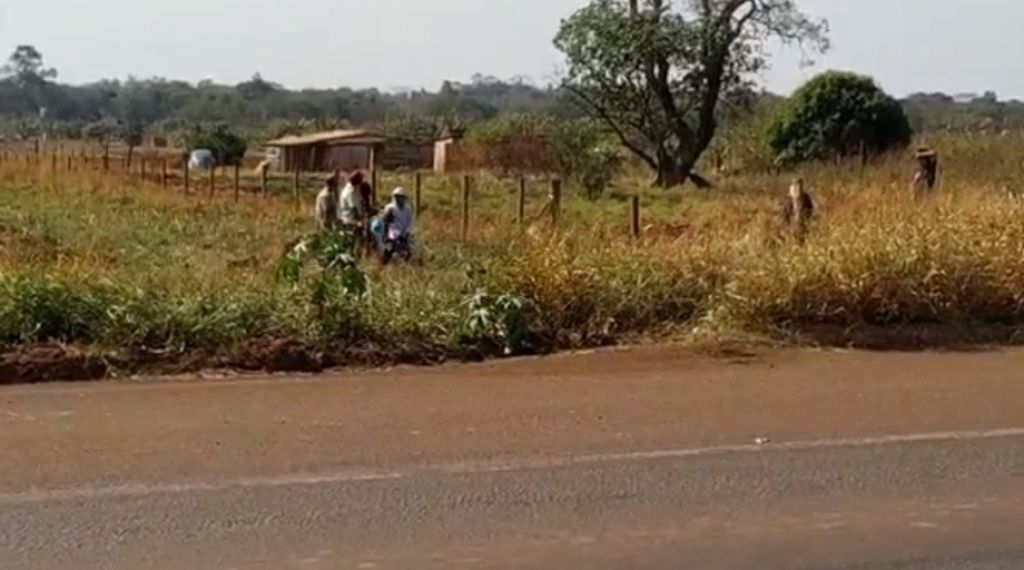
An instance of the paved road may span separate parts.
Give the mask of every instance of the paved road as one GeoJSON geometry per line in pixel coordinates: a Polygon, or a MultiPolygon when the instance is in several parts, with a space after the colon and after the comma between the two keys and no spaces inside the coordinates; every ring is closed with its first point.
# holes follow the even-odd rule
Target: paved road
{"type": "Polygon", "coordinates": [[[779,352],[734,362],[697,357],[675,349],[652,348],[506,363],[320,377],[9,388],[0,391],[0,569],[202,569],[467,568],[1020,569],[1024,561],[1024,352],[937,354],[779,352]]]}

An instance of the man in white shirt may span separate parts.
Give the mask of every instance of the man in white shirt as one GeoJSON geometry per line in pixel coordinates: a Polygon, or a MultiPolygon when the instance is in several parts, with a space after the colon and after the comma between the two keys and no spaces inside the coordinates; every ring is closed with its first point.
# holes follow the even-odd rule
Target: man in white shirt
{"type": "Polygon", "coordinates": [[[348,182],[341,192],[339,209],[338,214],[341,224],[348,229],[357,230],[361,229],[366,221],[367,205],[364,204],[360,189],[364,179],[362,174],[358,172],[350,177],[348,182]]]}
{"type": "Polygon", "coordinates": [[[392,195],[392,200],[384,209],[381,215],[381,219],[384,224],[384,239],[385,245],[383,259],[385,263],[389,262],[394,255],[398,255],[407,259],[411,256],[410,240],[413,227],[414,215],[407,203],[407,194],[403,188],[397,188],[392,195]]]}

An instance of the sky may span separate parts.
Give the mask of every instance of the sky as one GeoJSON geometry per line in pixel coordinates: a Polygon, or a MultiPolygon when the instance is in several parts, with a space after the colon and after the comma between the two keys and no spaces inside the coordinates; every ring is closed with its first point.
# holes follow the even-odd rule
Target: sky
{"type": "MultiPolygon", "coordinates": [[[[0,0],[0,53],[9,53],[19,44],[34,44],[67,83],[84,83],[102,78],[153,77],[237,83],[259,72],[265,78],[292,87],[376,87],[388,90],[438,87],[444,79],[467,80],[477,73],[502,78],[523,77],[539,84],[557,80],[562,61],[551,41],[562,19],[587,2],[583,0],[0,0]]],[[[763,86],[785,94],[819,70],[842,69],[873,75],[888,91],[900,96],[915,92],[979,93],[993,89],[1003,98],[1024,98],[1024,0],[796,0],[803,11],[830,20],[833,49],[809,68],[802,66],[800,53],[786,49],[772,57],[772,68],[759,78],[763,86]]]]}

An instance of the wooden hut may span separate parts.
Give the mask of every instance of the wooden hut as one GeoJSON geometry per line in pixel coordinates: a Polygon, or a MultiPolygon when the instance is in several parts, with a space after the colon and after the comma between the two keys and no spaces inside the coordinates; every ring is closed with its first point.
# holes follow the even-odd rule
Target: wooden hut
{"type": "Polygon", "coordinates": [[[284,171],[329,172],[339,169],[345,171],[375,169],[381,163],[388,139],[382,135],[364,130],[335,130],[304,135],[284,137],[267,143],[273,167],[284,171]]]}

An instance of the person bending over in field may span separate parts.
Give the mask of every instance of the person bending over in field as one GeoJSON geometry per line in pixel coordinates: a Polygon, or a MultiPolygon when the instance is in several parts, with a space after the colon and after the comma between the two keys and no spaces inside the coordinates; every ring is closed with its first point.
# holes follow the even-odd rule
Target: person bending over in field
{"type": "Polygon", "coordinates": [[[339,186],[339,178],[337,174],[333,174],[325,179],[325,187],[317,196],[315,207],[315,222],[317,231],[321,233],[326,233],[335,231],[338,227],[339,223],[339,207],[340,203],[339,186]]]}
{"type": "Polygon", "coordinates": [[[392,195],[392,200],[384,209],[381,215],[381,220],[383,224],[383,245],[382,260],[384,264],[389,263],[396,255],[408,261],[411,257],[411,238],[413,226],[413,213],[407,202],[407,194],[403,188],[397,188],[392,195]]]}
{"type": "Polygon", "coordinates": [[[792,231],[795,236],[801,241],[805,239],[808,227],[815,214],[815,205],[813,200],[806,190],[803,179],[798,178],[791,184],[783,209],[783,221],[792,231]]]}

